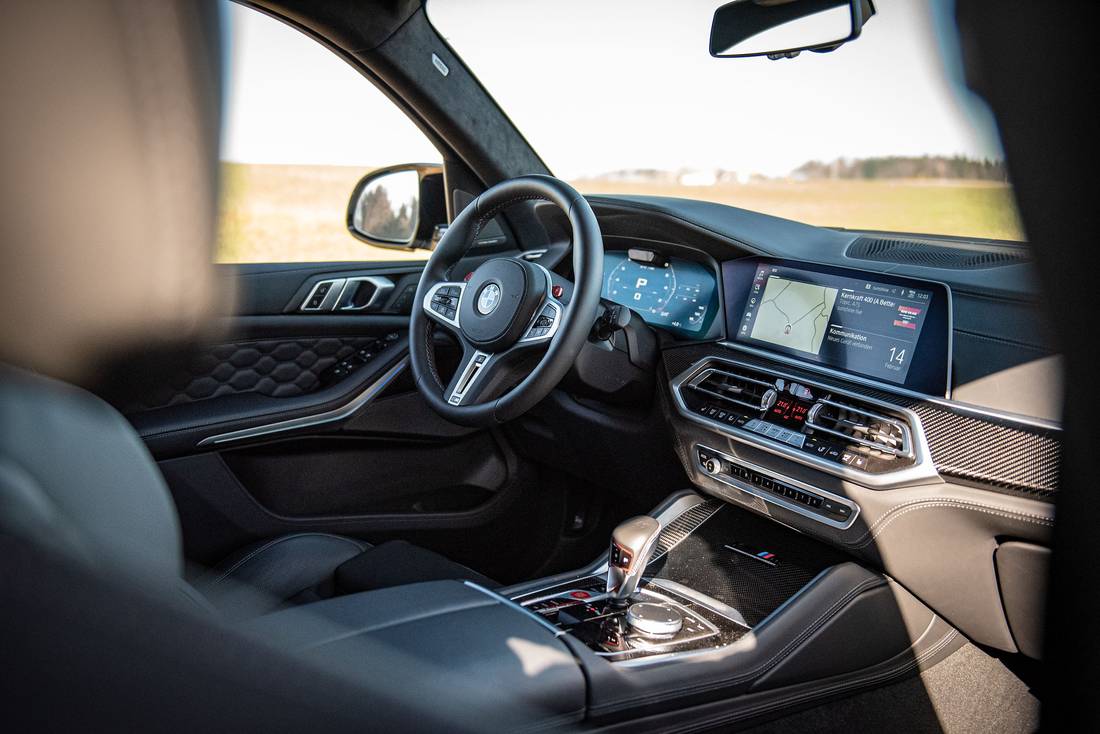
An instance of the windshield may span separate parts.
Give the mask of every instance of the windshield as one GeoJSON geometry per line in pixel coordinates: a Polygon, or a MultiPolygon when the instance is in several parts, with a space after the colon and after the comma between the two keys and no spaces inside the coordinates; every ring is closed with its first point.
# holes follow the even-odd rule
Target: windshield
{"type": "Polygon", "coordinates": [[[653,194],[709,200],[815,224],[843,228],[1024,240],[994,126],[984,105],[962,86],[950,3],[936,0],[882,0],[858,39],[829,54],[805,52],[793,59],[715,59],[708,54],[709,21],[722,0],[660,2],[569,0],[518,2],[514,0],[431,0],[428,9],[432,22],[474,72],[551,169],[585,193],[653,194]]]}

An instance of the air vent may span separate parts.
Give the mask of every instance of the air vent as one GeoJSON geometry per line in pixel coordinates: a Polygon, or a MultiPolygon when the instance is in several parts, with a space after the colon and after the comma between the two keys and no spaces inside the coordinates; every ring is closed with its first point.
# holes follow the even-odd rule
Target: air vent
{"type": "Polygon", "coordinates": [[[767,380],[765,375],[746,370],[733,371],[710,368],[703,372],[689,384],[692,389],[709,396],[754,411],[767,410],[775,401],[777,396],[774,378],[767,380]]]}
{"type": "Polygon", "coordinates": [[[812,430],[844,438],[851,444],[866,447],[884,456],[899,457],[911,456],[910,430],[903,420],[882,415],[850,403],[827,398],[818,400],[810,411],[806,423],[812,430]]]}
{"type": "Polygon", "coordinates": [[[859,237],[850,244],[846,252],[846,257],[881,262],[896,263],[951,270],[968,270],[992,268],[1022,263],[1031,260],[1026,252],[1018,251],[1014,248],[986,249],[956,247],[922,241],[866,237],[859,237]]]}

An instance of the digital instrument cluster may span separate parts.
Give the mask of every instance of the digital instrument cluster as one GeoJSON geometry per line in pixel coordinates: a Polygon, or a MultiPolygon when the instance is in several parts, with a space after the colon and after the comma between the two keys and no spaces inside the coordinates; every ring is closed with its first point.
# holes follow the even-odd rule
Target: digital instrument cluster
{"type": "Polygon", "coordinates": [[[678,258],[666,258],[650,251],[632,250],[628,252],[605,252],[603,297],[615,303],[626,306],[639,313],[648,324],[664,328],[682,337],[690,338],[704,335],[713,321],[718,309],[718,295],[715,275],[710,269],[698,263],[678,258]]]}

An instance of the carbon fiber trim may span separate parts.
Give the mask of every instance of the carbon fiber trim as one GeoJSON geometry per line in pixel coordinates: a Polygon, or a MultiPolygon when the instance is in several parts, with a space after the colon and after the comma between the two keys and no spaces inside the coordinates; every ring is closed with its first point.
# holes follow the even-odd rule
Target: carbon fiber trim
{"type": "Polygon", "coordinates": [[[728,505],[711,501],[706,505],[717,504],[718,508],[707,515],[708,521],[682,538],[666,556],[651,561],[646,573],[658,579],[667,579],[696,590],[739,611],[748,625],[754,627],[800,590],[825,568],[848,560],[842,554],[818,542],[751,513],[736,511],[728,505]],[[769,561],[759,557],[766,553],[769,561]]]}
{"type": "Polygon", "coordinates": [[[684,540],[722,507],[724,503],[713,499],[709,499],[703,503],[696,505],[679,516],[662,529],[655,543],[650,563],[664,556],[684,540]]]}
{"type": "Polygon", "coordinates": [[[786,365],[776,365],[752,354],[732,351],[712,344],[671,348],[663,352],[664,365],[669,377],[679,374],[699,360],[709,356],[730,358],[766,369],[770,367],[801,376],[811,382],[833,382],[843,389],[910,409],[920,417],[935,468],[941,475],[995,491],[1052,502],[1059,488],[1061,443],[1056,431],[958,412],[939,404],[897,395],[837,379],[831,379],[786,365]]]}

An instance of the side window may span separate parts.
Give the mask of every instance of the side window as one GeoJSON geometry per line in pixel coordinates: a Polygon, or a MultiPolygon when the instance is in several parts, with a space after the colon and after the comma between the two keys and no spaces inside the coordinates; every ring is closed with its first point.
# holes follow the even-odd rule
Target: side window
{"type": "Polygon", "coordinates": [[[321,44],[279,21],[226,0],[223,10],[228,23],[230,40],[222,146],[222,194],[216,261],[224,263],[425,260],[428,252],[374,246],[352,236],[347,229],[347,206],[358,181],[373,169],[404,163],[441,163],[441,155],[409,118],[356,70],[321,44]]]}

